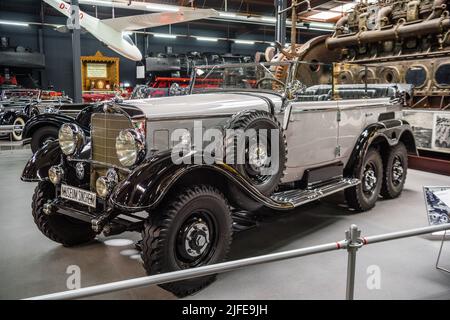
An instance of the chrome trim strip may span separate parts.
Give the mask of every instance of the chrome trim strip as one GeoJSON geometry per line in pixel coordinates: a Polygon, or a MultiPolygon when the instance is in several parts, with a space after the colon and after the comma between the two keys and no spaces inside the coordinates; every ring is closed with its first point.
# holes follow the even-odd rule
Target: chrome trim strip
{"type": "Polygon", "coordinates": [[[151,118],[147,118],[147,122],[166,121],[187,120],[191,120],[215,118],[230,117],[234,114],[230,113],[225,113],[223,114],[202,115],[196,115],[169,117],[164,117],[154,118],[156,117],[151,118]]]}
{"type": "Polygon", "coordinates": [[[113,168],[123,171],[127,173],[131,173],[132,171],[132,170],[122,167],[107,163],[105,163],[97,161],[90,159],[80,159],[68,158],[66,159],[70,162],[81,162],[99,165],[113,168]]]}

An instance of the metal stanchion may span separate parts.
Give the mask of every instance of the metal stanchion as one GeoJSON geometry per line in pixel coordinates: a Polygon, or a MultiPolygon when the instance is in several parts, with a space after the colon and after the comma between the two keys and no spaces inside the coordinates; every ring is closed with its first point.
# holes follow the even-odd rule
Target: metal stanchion
{"type": "Polygon", "coordinates": [[[363,246],[363,242],[361,239],[361,232],[355,224],[352,224],[349,230],[345,232],[347,244],[348,257],[347,274],[346,300],[354,300],[355,273],[356,269],[356,254],[358,249],[363,246]]]}

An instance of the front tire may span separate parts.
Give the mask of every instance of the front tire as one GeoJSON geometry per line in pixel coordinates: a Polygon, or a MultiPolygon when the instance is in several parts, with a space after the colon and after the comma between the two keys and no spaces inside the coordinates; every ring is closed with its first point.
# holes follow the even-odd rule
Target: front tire
{"type": "MultiPolygon", "coordinates": [[[[198,185],[177,193],[172,193],[173,200],[166,205],[161,211],[151,213],[142,234],[142,257],[147,274],[151,275],[218,263],[225,259],[229,250],[232,239],[232,221],[230,209],[224,195],[214,187],[206,185],[198,185]]],[[[189,295],[203,288],[215,280],[215,275],[202,277],[159,285],[179,297],[189,295]]]]}
{"type": "Polygon", "coordinates": [[[58,139],[58,130],[56,127],[50,126],[46,126],[38,129],[36,131],[33,135],[31,141],[31,148],[33,153],[36,153],[35,152],[46,144],[50,142],[58,139]]]}
{"type": "Polygon", "coordinates": [[[398,144],[390,149],[389,153],[384,162],[384,171],[383,182],[382,187],[380,193],[384,199],[392,199],[398,197],[402,193],[407,174],[408,162],[407,150],[405,146],[401,141],[398,144]]]}
{"type": "Polygon", "coordinates": [[[90,224],[82,221],[79,221],[63,215],[48,215],[43,212],[43,206],[49,200],[55,199],[55,188],[49,181],[41,181],[36,188],[32,200],[32,214],[35,222],[38,228],[46,237],[67,247],[83,244],[89,242],[94,239],[96,235],[93,231],[90,224]]]}
{"type": "Polygon", "coordinates": [[[383,172],[383,164],[382,159],[378,151],[374,148],[370,148],[365,155],[364,160],[360,168],[359,167],[353,176],[358,178],[362,182],[356,186],[345,189],[345,196],[348,206],[358,212],[361,212],[369,210],[374,207],[379,195],[382,184],[383,172]]]}

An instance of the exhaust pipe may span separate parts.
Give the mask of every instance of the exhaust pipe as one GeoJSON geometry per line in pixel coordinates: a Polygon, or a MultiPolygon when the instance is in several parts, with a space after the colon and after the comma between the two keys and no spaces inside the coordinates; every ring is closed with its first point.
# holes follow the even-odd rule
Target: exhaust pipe
{"type": "Polygon", "coordinates": [[[450,18],[438,18],[427,21],[413,24],[404,25],[406,24],[400,24],[390,29],[384,30],[363,31],[357,34],[332,38],[328,38],[326,41],[326,47],[330,50],[363,44],[378,42],[383,41],[395,40],[399,38],[412,37],[436,33],[441,33],[443,29],[448,29],[450,26],[450,18]]]}

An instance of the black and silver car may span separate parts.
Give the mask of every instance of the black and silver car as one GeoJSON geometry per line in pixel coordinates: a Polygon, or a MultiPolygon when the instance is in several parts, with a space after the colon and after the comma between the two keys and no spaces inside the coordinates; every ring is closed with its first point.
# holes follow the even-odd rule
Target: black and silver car
{"type": "MultiPolygon", "coordinates": [[[[92,241],[100,232],[107,236],[127,231],[140,232],[143,264],[149,275],[217,263],[225,259],[232,240],[232,209],[252,210],[256,215],[264,209],[286,211],[343,190],[349,207],[358,212],[372,209],[379,197],[394,198],[400,196],[406,179],[408,154],[417,152],[410,126],[401,119],[401,110],[410,88],[392,84],[340,84],[334,79],[318,79],[317,84],[302,82],[306,75],[302,62],[283,62],[273,64],[245,64],[194,68],[188,95],[136,100],[120,103],[109,102],[83,111],[79,123],[65,123],[59,130],[59,139],[38,150],[28,162],[22,174],[22,181],[38,182],[32,201],[32,213],[39,230],[49,238],[66,246],[73,246],[92,241]]],[[[161,285],[179,296],[190,294],[211,282],[214,276],[161,285]]]]}

